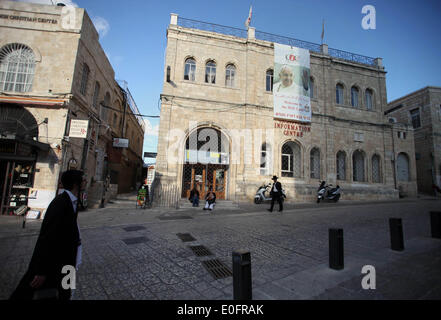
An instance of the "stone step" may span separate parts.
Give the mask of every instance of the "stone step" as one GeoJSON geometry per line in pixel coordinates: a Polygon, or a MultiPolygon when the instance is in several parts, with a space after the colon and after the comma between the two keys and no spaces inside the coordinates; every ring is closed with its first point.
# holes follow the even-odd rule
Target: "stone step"
{"type": "MultiPolygon", "coordinates": [[[[239,208],[238,204],[231,200],[217,200],[215,206],[218,209],[237,209],[239,208]]],[[[181,199],[179,202],[179,208],[182,209],[192,208],[192,203],[187,199],[181,199]]],[[[206,204],[204,199],[200,199],[199,204],[200,207],[202,207],[206,204]]]]}

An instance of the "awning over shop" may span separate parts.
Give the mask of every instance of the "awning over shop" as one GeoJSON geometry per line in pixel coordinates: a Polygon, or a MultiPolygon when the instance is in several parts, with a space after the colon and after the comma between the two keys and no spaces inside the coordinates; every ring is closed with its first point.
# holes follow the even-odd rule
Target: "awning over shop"
{"type": "Polygon", "coordinates": [[[35,97],[28,97],[10,96],[0,95],[0,102],[8,103],[12,103],[30,105],[43,105],[52,106],[63,105],[65,101],[64,99],[39,98],[35,97]]]}

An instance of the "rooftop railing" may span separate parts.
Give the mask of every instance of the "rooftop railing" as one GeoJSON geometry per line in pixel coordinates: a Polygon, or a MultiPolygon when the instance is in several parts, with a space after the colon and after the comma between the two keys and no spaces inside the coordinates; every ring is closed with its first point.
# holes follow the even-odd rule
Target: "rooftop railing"
{"type": "MultiPolygon", "coordinates": [[[[248,30],[231,27],[184,18],[178,16],[177,24],[182,27],[207,31],[243,38],[248,38],[248,30]]],[[[255,31],[255,39],[279,43],[306,49],[318,53],[322,53],[322,49],[320,44],[310,42],[301,40],[259,31],[255,31]]],[[[341,50],[330,48],[328,50],[328,55],[336,58],[358,63],[372,66],[376,66],[375,58],[365,56],[348,52],[341,50]]]]}

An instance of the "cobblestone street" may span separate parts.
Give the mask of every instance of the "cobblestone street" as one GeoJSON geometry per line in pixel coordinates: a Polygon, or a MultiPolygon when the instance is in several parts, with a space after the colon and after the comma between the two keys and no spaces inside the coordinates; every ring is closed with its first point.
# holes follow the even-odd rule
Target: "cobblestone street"
{"type": "MultiPolygon", "coordinates": [[[[441,201],[433,199],[416,199],[381,203],[361,203],[290,206],[282,213],[267,213],[265,205],[226,211],[219,210],[209,214],[197,209],[170,211],[112,207],[80,213],[79,221],[83,246],[83,262],[80,267],[74,299],[233,299],[232,277],[216,280],[204,268],[202,261],[217,258],[231,269],[232,251],[238,249],[250,250],[252,261],[253,299],[441,299],[441,240],[431,238],[429,211],[439,209],[441,201]],[[339,272],[328,268],[328,228],[344,228],[345,269],[339,272]],[[403,219],[405,250],[400,252],[390,250],[388,217],[398,217],[403,219]],[[373,265],[376,269],[377,282],[375,290],[363,290],[361,286],[361,270],[363,265],[373,265]],[[198,257],[190,250],[189,245],[203,245],[211,252],[210,256],[198,257]],[[190,233],[196,240],[185,243],[178,237],[178,233],[190,233]]],[[[17,217],[0,217],[0,299],[7,299],[27,268],[40,226],[40,221],[29,221],[23,230],[17,217]]]]}

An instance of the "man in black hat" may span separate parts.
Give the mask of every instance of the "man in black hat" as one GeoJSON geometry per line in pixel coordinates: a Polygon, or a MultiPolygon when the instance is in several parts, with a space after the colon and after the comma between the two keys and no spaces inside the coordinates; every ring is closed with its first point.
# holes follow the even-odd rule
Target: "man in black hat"
{"type": "Polygon", "coordinates": [[[69,300],[71,297],[71,288],[63,288],[62,280],[65,275],[61,272],[64,266],[78,267],[81,259],[81,247],[80,236],[77,221],[77,206],[80,190],[84,187],[83,172],[76,170],[68,170],[61,175],[61,182],[65,191],[53,199],[47,209],[28,269],[16,289],[10,297],[11,300],[25,300],[38,299],[34,295],[38,290],[55,291],[58,299],[63,300],[69,300]]]}
{"type": "Polygon", "coordinates": [[[281,183],[277,181],[278,177],[274,175],[272,179],[274,182],[270,192],[271,197],[272,197],[271,201],[271,205],[270,209],[267,210],[271,212],[273,211],[274,203],[277,199],[277,201],[279,205],[279,212],[283,212],[283,200],[282,187],[281,183]]]}

